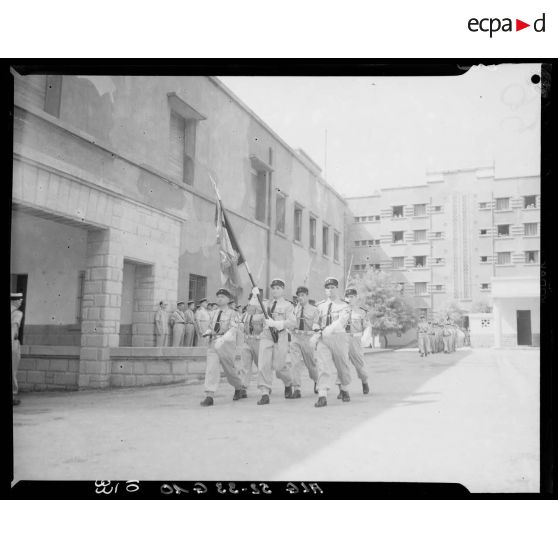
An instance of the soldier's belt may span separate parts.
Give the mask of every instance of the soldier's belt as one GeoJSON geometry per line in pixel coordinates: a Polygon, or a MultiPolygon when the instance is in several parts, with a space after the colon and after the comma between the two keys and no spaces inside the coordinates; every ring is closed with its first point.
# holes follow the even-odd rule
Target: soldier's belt
{"type": "Polygon", "coordinates": [[[316,333],[315,331],[311,330],[300,330],[297,329],[293,330],[294,335],[295,334],[302,335],[312,335],[316,333]]]}

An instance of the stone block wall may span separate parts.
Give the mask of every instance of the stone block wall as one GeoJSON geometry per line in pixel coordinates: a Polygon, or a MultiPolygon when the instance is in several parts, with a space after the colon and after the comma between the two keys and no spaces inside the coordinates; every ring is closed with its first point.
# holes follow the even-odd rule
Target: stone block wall
{"type": "Polygon", "coordinates": [[[44,346],[25,346],[21,347],[21,359],[18,374],[19,391],[72,390],[78,390],[79,360],[80,348],[73,346],[62,347],[44,346]]]}

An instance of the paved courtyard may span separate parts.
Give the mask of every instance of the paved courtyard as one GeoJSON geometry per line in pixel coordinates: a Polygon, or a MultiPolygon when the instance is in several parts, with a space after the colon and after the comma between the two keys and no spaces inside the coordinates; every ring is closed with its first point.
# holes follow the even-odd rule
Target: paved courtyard
{"type": "Polygon", "coordinates": [[[219,480],[402,481],[459,482],[474,492],[537,492],[539,488],[539,351],[532,349],[517,350],[463,349],[449,355],[438,354],[422,359],[414,348],[365,355],[371,377],[372,394],[363,396],[358,380],[353,381],[351,403],[343,403],[330,396],[327,408],[314,409],[313,384],[307,379],[302,400],[285,400],[278,380],[269,406],[256,406],[257,392],[254,381],[247,400],[232,402],[232,388],[223,382],[214,407],[201,408],[202,386],[171,386],[91,392],[22,394],[22,404],[14,409],[14,478],[34,480],[123,479],[158,480],[219,480]]]}

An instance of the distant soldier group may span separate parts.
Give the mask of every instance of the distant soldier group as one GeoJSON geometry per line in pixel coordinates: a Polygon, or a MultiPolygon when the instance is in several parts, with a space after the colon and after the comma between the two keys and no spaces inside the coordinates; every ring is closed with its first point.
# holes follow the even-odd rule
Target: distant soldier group
{"type": "Polygon", "coordinates": [[[366,309],[359,307],[356,289],[346,289],[344,300],[338,296],[338,279],[329,276],[324,283],[326,299],[314,305],[310,303],[308,287],[302,286],[296,290],[296,304],[284,297],[285,281],[278,278],[272,280],[270,285],[271,299],[264,300],[262,290],[254,286],[247,305],[240,313],[231,303],[233,296],[227,289],[219,289],[216,294],[216,308],[210,311],[207,326],[201,335],[207,345],[207,358],[202,407],[214,406],[214,397],[219,385],[222,368],[228,382],[234,388],[233,401],[246,398],[253,367],[257,368],[258,405],[270,404],[274,377],[283,382],[285,399],[300,399],[302,395],[302,376],[307,372],[314,384],[314,392],[318,397],[314,407],[326,407],[328,394],[335,384],[340,388],[338,398],[345,402],[350,402],[349,387],[352,381],[351,364],[354,366],[361,381],[363,394],[370,392],[360,339],[365,329],[369,324],[366,309]],[[240,357],[240,367],[234,366],[237,353],[240,357]]]}
{"type": "Polygon", "coordinates": [[[467,334],[451,320],[448,315],[444,321],[427,321],[425,315],[422,315],[418,323],[417,330],[419,355],[424,358],[433,353],[450,353],[455,352],[456,348],[467,344],[467,334]]]}

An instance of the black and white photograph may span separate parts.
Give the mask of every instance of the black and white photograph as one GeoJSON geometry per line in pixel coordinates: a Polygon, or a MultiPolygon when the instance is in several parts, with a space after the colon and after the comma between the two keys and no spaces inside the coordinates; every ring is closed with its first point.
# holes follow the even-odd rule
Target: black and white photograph
{"type": "Polygon", "coordinates": [[[170,479],[264,491],[277,482],[296,490],[323,491],[327,483],[449,483],[475,494],[538,494],[541,490],[541,291],[544,287],[545,262],[541,255],[541,103],[548,84],[548,65],[532,62],[455,64],[445,73],[418,62],[399,72],[396,61],[386,69],[374,65],[353,75],[313,75],[265,73],[265,68],[210,75],[147,72],[107,66],[105,74],[74,63],[68,70],[13,63],[13,152],[10,273],[13,437],[13,488],[21,481],[93,481],[104,490],[141,490],[141,482],[170,479]]]}

